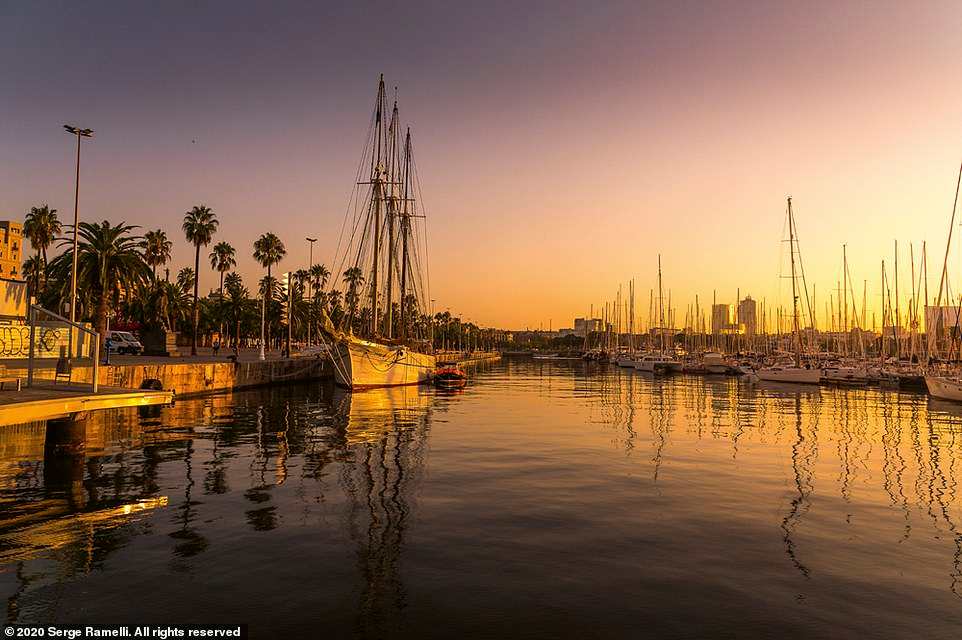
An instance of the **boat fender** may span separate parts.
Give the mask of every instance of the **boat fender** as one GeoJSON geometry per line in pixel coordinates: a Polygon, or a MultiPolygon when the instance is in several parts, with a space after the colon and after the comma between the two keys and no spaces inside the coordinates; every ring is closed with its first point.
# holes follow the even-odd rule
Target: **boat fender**
{"type": "Polygon", "coordinates": [[[158,379],[154,378],[147,378],[140,384],[140,389],[145,390],[149,390],[160,391],[164,390],[162,382],[158,379]]]}

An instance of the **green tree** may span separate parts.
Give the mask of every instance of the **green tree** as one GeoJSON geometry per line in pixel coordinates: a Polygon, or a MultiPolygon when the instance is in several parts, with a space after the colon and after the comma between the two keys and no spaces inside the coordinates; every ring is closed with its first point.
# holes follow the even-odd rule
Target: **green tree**
{"type": "Polygon", "coordinates": [[[142,247],[146,263],[152,268],[152,275],[156,280],[156,271],[157,267],[165,264],[169,261],[171,254],[172,244],[163,230],[159,229],[145,232],[144,239],[142,247]]]}
{"type": "Polygon", "coordinates": [[[38,268],[34,272],[34,293],[39,295],[41,288],[41,279],[48,265],[46,252],[62,231],[62,225],[58,218],[56,209],[51,209],[46,203],[38,207],[32,207],[25,217],[23,233],[29,240],[33,248],[37,251],[38,261],[38,268]]]}
{"type": "Polygon", "coordinates": [[[365,279],[360,268],[355,266],[348,269],[343,273],[343,282],[348,285],[348,289],[345,295],[345,302],[347,306],[348,318],[349,327],[353,327],[355,317],[357,316],[358,306],[360,297],[358,291],[363,284],[365,279]]]}
{"type": "Polygon", "coordinates": [[[30,257],[23,262],[21,272],[24,279],[28,282],[34,282],[33,289],[34,295],[38,295],[39,290],[40,274],[43,270],[42,267],[41,256],[39,254],[30,257]]]}
{"type": "MultiPolygon", "coordinates": [[[[130,233],[138,227],[121,222],[115,226],[106,220],[101,223],[80,222],[78,229],[78,247],[77,282],[78,296],[83,298],[85,309],[96,305],[96,311],[93,315],[96,330],[103,336],[106,328],[111,296],[116,294],[122,289],[127,292],[135,291],[138,284],[151,277],[140,249],[141,238],[130,233]]],[[[60,245],[67,249],[50,263],[50,272],[63,287],[69,287],[73,256],[71,238],[60,238],[60,245]]],[[[69,291],[62,291],[62,298],[69,298],[69,291]]]]}
{"type": "Polygon", "coordinates": [[[232,268],[236,266],[235,249],[228,242],[219,242],[213,248],[209,256],[211,267],[219,273],[220,277],[218,313],[220,322],[219,329],[219,333],[223,333],[223,314],[222,303],[224,299],[224,284],[225,274],[232,268]]]}
{"type": "Polygon", "coordinates": [[[191,355],[197,355],[197,343],[199,319],[198,314],[199,259],[201,246],[206,246],[210,243],[219,223],[211,209],[205,205],[200,205],[194,207],[185,214],[182,226],[186,239],[195,246],[195,262],[194,271],[195,275],[192,310],[192,332],[191,355]]]}
{"type": "MultiPolygon", "coordinates": [[[[253,257],[261,266],[266,268],[268,283],[271,278],[271,269],[273,265],[279,263],[287,253],[282,241],[274,233],[268,232],[259,237],[254,243],[253,257]]],[[[262,304],[262,327],[265,326],[267,304],[268,298],[273,301],[273,293],[271,288],[263,289],[262,304]]],[[[267,334],[262,336],[262,347],[265,349],[270,337],[269,328],[266,328],[267,334]]]]}
{"type": "Polygon", "coordinates": [[[191,267],[184,267],[178,271],[176,278],[176,286],[182,290],[185,293],[189,294],[194,287],[196,281],[196,277],[194,271],[191,267]]]}

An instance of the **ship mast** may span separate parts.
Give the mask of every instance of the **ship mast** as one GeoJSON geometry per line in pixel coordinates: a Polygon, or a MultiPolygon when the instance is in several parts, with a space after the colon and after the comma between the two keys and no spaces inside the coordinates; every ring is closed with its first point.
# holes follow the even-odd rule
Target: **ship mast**
{"type": "Polygon", "coordinates": [[[383,75],[382,73],[379,83],[376,112],[375,133],[376,138],[375,153],[372,158],[373,169],[372,173],[373,189],[372,203],[374,218],[373,253],[371,284],[371,336],[377,336],[378,296],[378,271],[380,255],[381,215],[381,206],[383,198],[383,177],[384,169],[382,157],[383,112],[385,94],[383,75]]]}
{"type": "Polygon", "coordinates": [[[406,315],[407,279],[409,264],[409,253],[408,240],[410,232],[409,192],[411,153],[411,140],[410,127],[406,132],[404,151],[403,184],[401,221],[401,233],[402,255],[400,281],[400,313],[401,337],[406,337],[407,319],[406,315]]]}
{"type": "Polygon", "coordinates": [[[795,348],[795,364],[798,368],[801,363],[801,356],[800,352],[801,348],[799,330],[798,293],[797,289],[795,257],[794,222],[793,223],[792,200],[790,196],[787,198],[788,208],[790,243],[791,269],[793,308],[793,325],[795,348]]]}
{"type": "Polygon", "coordinates": [[[398,110],[396,97],[395,99],[389,129],[390,146],[388,178],[390,185],[390,196],[388,200],[387,215],[388,254],[387,256],[385,292],[386,298],[384,335],[388,338],[392,338],[393,330],[393,279],[396,249],[395,236],[395,220],[397,213],[397,195],[396,176],[398,169],[398,136],[397,132],[398,122],[398,110]]]}
{"type": "Polygon", "coordinates": [[[664,320],[663,290],[662,285],[661,257],[658,253],[658,267],[659,307],[659,327],[661,347],[661,355],[663,356],[665,351],[664,320]]]}

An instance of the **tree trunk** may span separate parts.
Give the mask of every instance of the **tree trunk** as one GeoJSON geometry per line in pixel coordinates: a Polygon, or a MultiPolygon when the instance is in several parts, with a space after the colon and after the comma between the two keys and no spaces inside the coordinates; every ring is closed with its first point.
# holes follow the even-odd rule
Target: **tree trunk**
{"type": "Polygon", "coordinates": [[[102,287],[100,294],[95,321],[95,328],[102,342],[106,338],[107,318],[109,306],[109,297],[110,293],[108,287],[102,287]]]}
{"type": "Polygon", "coordinates": [[[39,303],[40,291],[40,280],[41,272],[44,271],[44,265],[41,259],[41,251],[39,247],[37,250],[37,258],[38,264],[36,265],[34,277],[34,287],[33,296],[36,297],[39,303]]]}
{"type": "Polygon", "coordinates": [[[223,329],[224,325],[223,319],[224,303],[224,298],[223,294],[224,290],[224,272],[220,270],[220,288],[218,306],[219,330],[219,341],[222,346],[226,346],[224,343],[223,329]]]}
{"type": "Polygon", "coordinates": [[[195,264],[194,275],[195,277],[193,299],[192,316],[192,321],[193,327],[192,332],[191,355],[196,357],[197,353],[198,323],[199,325],[198,308],[199,267],[199,258],[200,244],[195,244],[195,264]]]}
{"type": "Polygon", "coordinates": [[[265,349],[270,343],[270,323],[266,316],[269,311],[269,302],[272,301],[272,295],[273,293],[271,284],[271,265],[269,264],[267,268],[267,287],[264,294],[265,324],[265,349]]]}

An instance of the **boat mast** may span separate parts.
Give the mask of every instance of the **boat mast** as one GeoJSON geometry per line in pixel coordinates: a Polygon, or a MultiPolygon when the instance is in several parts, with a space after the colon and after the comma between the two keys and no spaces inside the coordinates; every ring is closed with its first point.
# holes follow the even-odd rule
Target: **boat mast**
{"type": "Polygon", "coordinates": [[[389,128],[390,146],[388,172],[388,179],[390,186],[390,195],[386,212],[387,218],[388,251],[386,269],[386,283],[385,287],[386,299],[384,335],[389,339],[393,337],[393,279],[396,249],[395,236],[395,219],[398,211],[397,202],[397,175],[399,167],[398,156],[398,110],[397,101],[395,97],[389,128]]]}
{"type": "Polygon", "coordinates": [[[373,202],[374,224],[372,271],[371,282],[371,336],[377,336],[378,296],[378,271],[380,255],[381,217],[381,205],[383,198],[383,177],[384,167],[382,161],[382,142],[383,126],[382,121],[385,93],[383,75],[382,73],[379,83],[376,112],[375,131],[376,138],[375,153],[372,162],[374,166],[373,185],[373,202]]]}
{"type": "Polygon", "coordinates": [[[848,282],[847,273],[848,269],[847,262],[847,245],[843,243],[843,283],[842,316],[842,327],[844,343],[844,351],[847,356],[850,351],[848,328],[848,309],[847,305],[848,299],[848,282]]]}
{"type": "Polygon", "coordinates": [[[404,149],[403,194],[403,199],[401,219],[402,260],[400,282],[400,304],[401,336],[406,337],[407,322],[406,317],[407,278],[409,258],[408,239],[410,232],[409,191],[411,155],[411,139],[410,128],[408,127],[406,133],[404,149]]]}
{"type": "Polygon", "coordinates": [[[898,341],[902,339],[902,315],[899,306],[899,242],[897,239],[895,242],[895,359],[899,361],[902,357],[902,349],[898,341]]]}
{"type": "Polygon", "coordinates": [[[798,368],[801,363],[799,326],[798,297],[796,277],[795,259],[794,228],[792,205],[792,200],[790,196],[787,198],[788,207],[790,246],[793,308],[793,329],[795,336],[795,364],[798,368]]]}
{"type": "Polygon", "coordinates": [[[658,253],[658,277],[659,299],[659,328],[661,347],[661,355],[664,355],[665,348],[664,329],[664,316],[663,293],[662,283],[661,260],[661,255],[658,253]]]}

